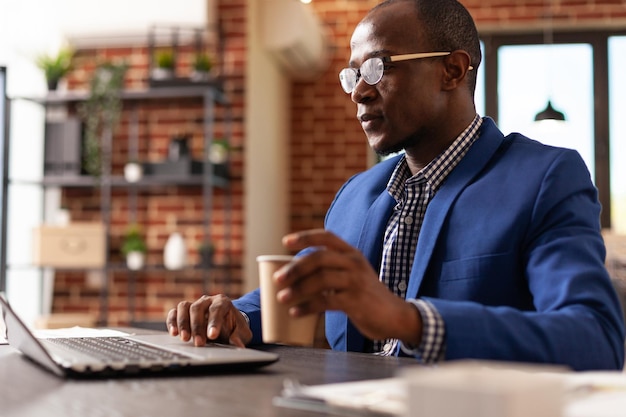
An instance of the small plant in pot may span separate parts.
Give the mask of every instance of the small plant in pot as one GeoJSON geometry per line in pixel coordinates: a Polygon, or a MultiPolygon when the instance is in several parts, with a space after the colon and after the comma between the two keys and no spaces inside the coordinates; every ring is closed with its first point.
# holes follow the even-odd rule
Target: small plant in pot
{"type": "Polygon", "coordinates": [[[223,164],[227,162],[229,157],[230,149],[230,145],[227,139],[223,138],[215,138],[212,142],[209,151],[209,161],[214,164],[223,164]]]}
{"type": "Polygon", "coordinates": [[[152,68],[151,74],[152,78],[160,80],[174,77],[175,62],[174,53],[170,50],[162,50],[156,52],[154,58],[154,68],[152,68]]]}
{"type": "Polygon", "coordinates": [[[126,262],[129,269],[134,270],[139,270],[144,266],[145,260],[145,255],[147,251],[147,246],[141,232],[139,225],[135,224],[131,224],[127,229],[121,249],[121,251],[126,258],[126,262]]]}
{"type": "Polygon", "coordinates": [[[190,77],[192,81],[205,81],[209,79],[209,74],[213,66],[213,63],[209,55],[200,53],[195,55],[192,65],[193,70],[190,77]]]}
{"type": "Polygon", "coordinates": [[[61,48],[56,55],[40,55],[36,60],[37,66],[44,71],[45,76],[48,88],[51,91],[56,90],[59,82],[72,68],[72,60],[75,52],[68,48],[61,48]]]}

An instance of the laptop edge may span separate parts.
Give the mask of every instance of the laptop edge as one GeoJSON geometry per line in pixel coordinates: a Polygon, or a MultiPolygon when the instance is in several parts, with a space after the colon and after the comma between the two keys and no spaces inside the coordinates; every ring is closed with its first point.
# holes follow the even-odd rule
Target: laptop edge
{"type": "Polygon", "coordinates": [[[6,329],[6,339],[10,345],[24,354],[27,358],[60,377],[70,377],[127,376],[141,374],[149,374],[153,375],[212,370],[213,371],[239,371],[264,366],[278,361],[278,354],[250,349],[243,349],[224,345],[214,344],[210,347],[197,348],[188,343],[183,342],[166,334],[132,335],[123,336],[123,338],[189,355],[193,359],[167,367],[157,365],[143,368],[131,366],[123,369],[118,369],[114,366],[105,366],[101,363],[96,362],[88,363],[69,363],[62,365],[54,359],[46,345],[45,339],[37,339],[11,307],[5,297],[0,293],[0,305],[6,329]]]}

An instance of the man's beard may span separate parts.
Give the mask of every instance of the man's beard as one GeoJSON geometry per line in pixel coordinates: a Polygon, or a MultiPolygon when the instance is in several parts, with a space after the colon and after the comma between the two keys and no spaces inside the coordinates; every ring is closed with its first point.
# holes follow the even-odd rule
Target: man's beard
{"type": "Polygon", "coordinates": [[[400,152],[407,148],[411,147],[417,143],[418,139],[416,135],[412,135],[405,138],[401,141],[383,149],[374,149],[375,153],[380,156],[386,156],[400,152]]]}

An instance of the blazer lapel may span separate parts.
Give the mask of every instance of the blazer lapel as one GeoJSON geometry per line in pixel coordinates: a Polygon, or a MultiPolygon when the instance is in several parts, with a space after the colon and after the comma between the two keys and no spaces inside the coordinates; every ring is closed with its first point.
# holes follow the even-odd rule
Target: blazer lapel
{"type": "Polygon", "coordinates": [[[361,234],[357,243],[357,247],[368,259],[377,270],[380,266],[381,258],[382,254],[381,249],[388,220],[394,205],[395,201],[385,189],[374,202],[368,211],[361,234]]]}
{"type": "MultiPolygon", "coordinates": [[[[382,254],[381,249],[388,218],[395,203],[395,201],[385,189],[373,203],[368,211],[361,234],[356,246],[368,259],[375,269],[379,268],[382,254]]],[[[363,351],[365,339],[346,316],[342,315],[346,322],[346,350],[351,351],[363,351]]]]}
{"type": "Polygon", "coordinates": [[[493,156],[503,141],[503,136],[491,118],[484,118],[480,135],[464,157],[450,174],[428,206],[420,233],[412,270],[405,298],[416,298],[422,281],[433,252],[437,239],[450,208],[459,194],[485,166],[493,156]]]}

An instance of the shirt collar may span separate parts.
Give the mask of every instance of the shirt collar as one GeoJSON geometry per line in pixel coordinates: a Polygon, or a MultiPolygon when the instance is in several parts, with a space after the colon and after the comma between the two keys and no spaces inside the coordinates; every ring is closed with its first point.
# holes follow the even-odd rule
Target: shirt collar
{"type": "Polygon", "coordinates": [[[407,183],[417,183],[425,181],[430,185],[433,194],[437,191],[447,176],[460,161],[478,137],[478,132],[482,124],[483,120],[477,113],[472,121],[452,143],[452,144],[436,157],[425,167],[412,177],[404,154],[398,162],[391,176],[387,186],[388,192],[399,202],[403,195],[404,185],[407,183]]]}

